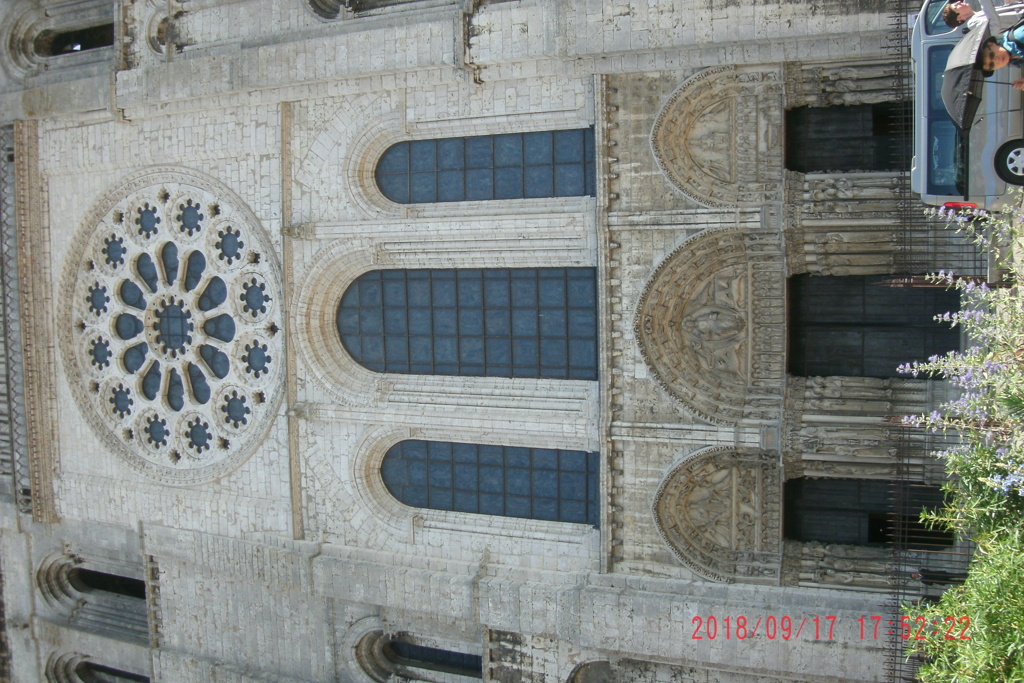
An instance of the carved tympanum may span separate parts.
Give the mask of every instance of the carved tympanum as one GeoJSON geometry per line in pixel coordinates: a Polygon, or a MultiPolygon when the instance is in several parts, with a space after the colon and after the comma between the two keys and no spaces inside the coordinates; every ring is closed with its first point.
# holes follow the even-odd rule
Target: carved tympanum
{"type": "Polygon", "coordinates": [[[756,236],[732,229],[703,233],[684,243],[659,266],[643,293],[637,312],[635,329],[642,354],[656,380],[691,411],[713,422],[737,422],[744,418],[768,420],[780,404],[784,347],[784,282],[781,275],[763,267],[780,258],[781,247],[776,248],[776,237],[756,236]]]}
{"type": "Polygon", "coordinates": [[[748,70],[725,66],[704,70],[685,81],[671,97],[658,116],[652,132],[652,146],[657,162],[671,182],[688,197],[708,207],[758,206],[778,198],[781,191],[783,102],[781,83],[777,72],[748,70]]]}
{"type": "Polygon", "coordinates": [[[658,530],[677,558],[700,575],[714,580],[774,583],[778,578],[781,564],[780,545],[780,488],[778,455],[765,451],[712,448],[696,453],[675,466],[662,481],[655,496],[653,512],[658,530]]]}

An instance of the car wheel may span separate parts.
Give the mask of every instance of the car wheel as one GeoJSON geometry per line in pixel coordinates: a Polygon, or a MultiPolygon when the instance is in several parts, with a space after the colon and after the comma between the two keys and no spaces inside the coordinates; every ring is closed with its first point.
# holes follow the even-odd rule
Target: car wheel
{"type": "Polygon", "coordinates": [[[1019,139],[1010,141],[1002,145],[996,153],[995,162],[995,168],[998,176],[1007,183],[1015,185],[1024,185],[1024,140],[1019,139]]]}

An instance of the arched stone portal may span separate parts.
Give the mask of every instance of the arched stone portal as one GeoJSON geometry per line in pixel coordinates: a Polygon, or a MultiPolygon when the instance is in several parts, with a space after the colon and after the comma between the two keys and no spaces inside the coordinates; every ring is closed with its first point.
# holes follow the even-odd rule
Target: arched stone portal
{"type": "Polygon", "coordinates": [[[684,242],[659,265],[644,290],[637,309],[635,329],[642,356],[661,385],[690,410],[711,422],[734,423],[744,420],[776,420],[781,406],[784,381],[785,331],[785,285],[780,237],[776,234],[724,229],[702,233],[684,242]]]}
{"type": "Polygon", "coordinates": [[[673,467],[664,478],[654,498],[653,513],[658,531],[678,559],[701,576],[718,581],[733,582],[778,583],[781,567],[780,491],[779,456],[771,452],[748,449],[709,448],[697,452],[673,467]]]}
{"type": "Polygon", "coordinates": [[[759,207],[766,202],[780,200],[782,191],[783,147],[783,89],[779,72],[723,66],[704,70],[687,79],[670,98],[656,119],[651,138],[655,158],[668,179],[684,194],[704,206],[719,208],[734,207],[759,207]]]}

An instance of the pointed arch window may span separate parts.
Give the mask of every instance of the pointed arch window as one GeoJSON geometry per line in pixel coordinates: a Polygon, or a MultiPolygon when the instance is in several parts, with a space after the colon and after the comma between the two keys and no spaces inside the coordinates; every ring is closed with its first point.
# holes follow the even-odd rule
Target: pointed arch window
{"type": "Polygon", "coordinates": [[[344,347],[355,360],[372,371],[393,373],[504,377],[557,378],[597,380],[597,318],[596,273],[594,268],[540,268],[536,269],[455,269],[370,271],[357,279],[346,291],[337,312],[337,326],[344,347]]]}
{"type": "Polygon", "coordinates": [[[386,453],[381,466],[381,475],[386,488],[397,500],[412,507],[554,521],[588,524],[596,527],[599,523],[599,456],[593,452],[415,440],[406,440],[395,445],[386,453]]]}
{"type": "Polygon", "coordinates": [[[375,169],[375,179],[380,190],[389,200],[404,204],[505,199],[595,196],[594,128],[581,129],[406,141],[394,144],[384,152],[375,169]]]}

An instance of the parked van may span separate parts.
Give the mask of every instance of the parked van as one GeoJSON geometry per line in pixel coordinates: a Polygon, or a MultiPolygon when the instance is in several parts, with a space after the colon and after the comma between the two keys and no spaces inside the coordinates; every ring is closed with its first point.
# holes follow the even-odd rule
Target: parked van
{"type": "Polygon", "coordinates": [[[985,84],[977,117],[967,136],[963,135],[948,115],[941,99],[942,75],[950,52],[968,30],[964,26],[952,30],[943,22],[941,14],[947,0],[925,0],[913,28],[911,50],[915,83],[914,156],[911,173],[911,187],[928,205],[941,206],[947,203],[969,202],[990,210],[1002,207],[1009,186],[1024,185],[1024,121],[1022,117],[1024,93],[1006,84],[1021,76],[1021,68],[1009,66],[996,72],[985,84]]]}

